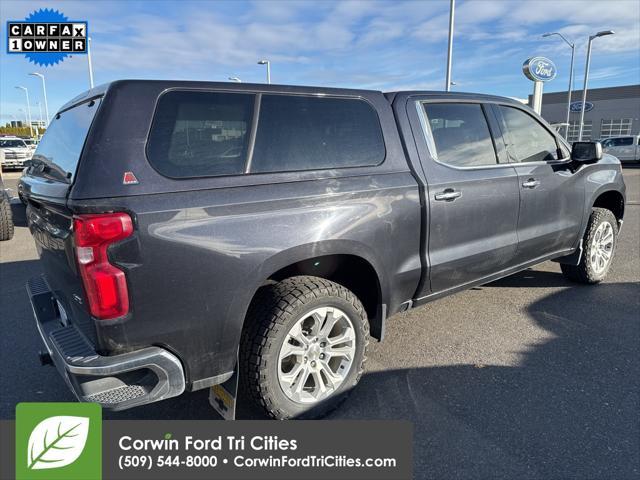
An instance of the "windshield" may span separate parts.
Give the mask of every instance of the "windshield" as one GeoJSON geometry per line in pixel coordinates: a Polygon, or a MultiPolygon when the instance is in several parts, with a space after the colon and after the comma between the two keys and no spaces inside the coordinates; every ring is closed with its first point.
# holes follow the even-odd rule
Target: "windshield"
{"type": "Polygon", "coordinates": [[[17,139],[0,139],[0,148],[25,148],[26,146],[25,142],[21,140],[17,139]]]}
{"type": "Polygon", "coordinates": [[[43,162],[48,168],[43,173],[52,175],[71,181],[74,175],[81,155],[85,140],[95,114],[101,101],[97,99],[81,104],[59,114],[53,120],[38,145],[33,157],[33,162],[43,162]]]}

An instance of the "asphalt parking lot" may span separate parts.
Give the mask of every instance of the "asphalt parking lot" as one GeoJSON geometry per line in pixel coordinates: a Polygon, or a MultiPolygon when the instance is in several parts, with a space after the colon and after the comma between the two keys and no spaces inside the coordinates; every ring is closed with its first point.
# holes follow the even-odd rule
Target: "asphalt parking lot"
{"type": "MultiPolygon", "coordinates": [[[[625,170],[629,202],[614,264],[606,282],[596,287],[574,285],[564,280],[557,264],[549,262],[491,284],[449,297],[389,319],[386,342],[371,345],[366,375],[349,400],[330,419],[407,419],[414,423],[415,478],[509,478],[530,479],[553,478],[640,478],[640,199],[640,168],[625,170]]],[[[0,350],[2,370],[0,382],[0,419],[13,418],[16,403],[23,401],[73,401],[72,396],[53,368],[40,366],[36,353],[41,348],[24,287],[28,278],[40,273],[35,247],[27,229],[23,206],[13,203],[16,227],[15,239],[0,244],[0,350]]],[[[106,419],[218,419],[207,403],[207,392],[203,391],[117,414],[104,412],[106,419]]],[[[241,403],[240,418],[257,418],[257,411],[241,403]]],[[[7,174],[7,185],[15,189],[17,174],[7,174]]]]}

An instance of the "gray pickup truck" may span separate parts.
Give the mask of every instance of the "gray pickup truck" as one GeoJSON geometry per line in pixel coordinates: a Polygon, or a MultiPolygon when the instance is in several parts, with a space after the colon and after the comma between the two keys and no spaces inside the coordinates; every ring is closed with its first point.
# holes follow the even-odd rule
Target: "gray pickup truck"
{"type": "Polygon", "coordinates": [[[557,260],[569,279],[592,285],[603,280],[610,267],[624,214],[625,190],[620,163],[594,143],[567,144],[544,120],[520,103],[505,98],[461,93],[368,91],[312,87],[173,81],[118,81],[89,90],[60,108],[21,180],[29,224],[46,275],[30,280],[28,289],[45,349],[41,361],[53,363],[80,401],[92,401],[117,411],[221,384],[235,377],[268,416],[281,419],[320,416],[336,406],[356,386],[363,372],[369,336],[382,341],[389,316],[437,298],[500,278],[547,260],[557,260]]]}

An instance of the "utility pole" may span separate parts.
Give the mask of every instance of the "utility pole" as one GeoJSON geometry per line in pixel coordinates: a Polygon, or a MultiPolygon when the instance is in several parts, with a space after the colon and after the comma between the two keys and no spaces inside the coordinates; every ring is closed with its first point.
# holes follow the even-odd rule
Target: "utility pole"
{"type": "Polygon", "coordinates": [[[454,20],[455,4],[455,0],[450,0],[449,30],[448,43],[447,68],[446,66],[446,91],[449,92],[451,88],[452,57],[453,47],[454,20]]]}
{"type": "Polygon", "coordinates": [[[591,51],[592,41],[596,38],[608,35],[614,34],[615,32],[611,30],[601,31],[589,37],[587,52],[587,56],[585,68],[584,83],[583,87],[581,108],[580,115],[580,121],[579,128],[578,141],[582,141],[584,120],[588,82],[590,64],[591,56],[591,51]]]}
{"type": "Polygon", "coordinates": [[[90,88],[94,88],[94,80],[92,64],[91,53],[91,38],[90,36],[87,40],[87,58],[88,62],[89,80],[90,88]]]}
{"type": "Polygon", "coordinates": [[[32,72],[34,73],[29,73],[29,75],[38,77],[41,79],[42,83],[43,93],[43,97],[45,105],[45,109],[46,123],[44,124],[45,128],[48,128],[49,124],[49,114],[47,97],[45,79],[44,75],[36,72],[32,72]]]}
{"type": "Polygon", "coordinates": [[[29,126],[30,132],[30,136],[33,137],[33,130],[31,117],[30,104],[28,90],[26,87],[22,86],[17,86],[14,88],[20,89],[24,91],[26,95],[27,109],[27,121],[29,126]]]}

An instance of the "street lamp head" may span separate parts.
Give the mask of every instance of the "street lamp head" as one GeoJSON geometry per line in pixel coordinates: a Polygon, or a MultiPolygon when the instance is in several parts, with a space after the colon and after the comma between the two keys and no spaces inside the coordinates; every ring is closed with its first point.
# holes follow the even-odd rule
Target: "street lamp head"
{"type": "Polygon", "coordinates": [[[31,76],[34,76],[44,79],[44,75],[40,73],[36,72],[32,72],[28,74],[31,76]]]}
{"type": "Polygon", "coordinates": [[[27,91],[27,88],[23,86],[15,86],[15,88],[20,89],[24,91],[27,91]]]}
{"type": "Polygon", "coordinates": [[[612,30],[604,30],[606,31],[601,31],[589,37],[589,39],[590,41],[596,38],[609,35],[613,35],[615,32],[612,30]]]}
{"type": "Polygon", "coordinates": [[[544,37],[548,37],[554,35],[554,33],[548,32],[550,33],[545,33],[541,36],[544,37]]]}
{"type": "Polygon", "coordinates": [[[238,77],[228,77],[228,80],[239,83],[241,83],[241,79],[238,77]]]}
{"type": "Polygon", "coordinates": [[[269,61],[264,59],[257,62],[260,65],[264,65],[269,63],[269,61]]]}

